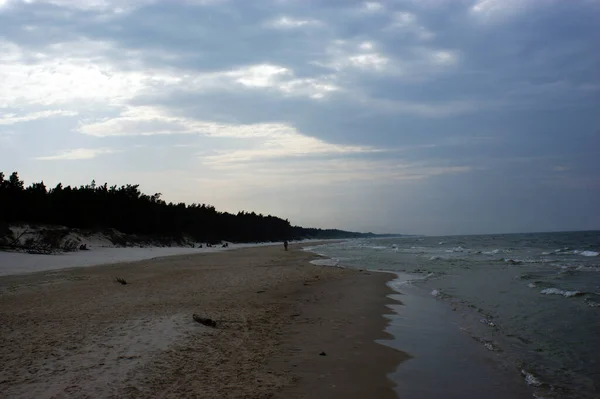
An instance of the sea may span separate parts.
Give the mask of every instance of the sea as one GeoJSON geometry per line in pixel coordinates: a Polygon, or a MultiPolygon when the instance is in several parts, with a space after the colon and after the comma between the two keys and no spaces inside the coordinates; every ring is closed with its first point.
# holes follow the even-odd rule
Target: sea
{"type": "Polygon", "coordinates": [[[427,367],[415,368],[419,358],[429,357],[432,382],[442,374],[454,378],[468,379],[448,388],[432,383],[428,393],[406,384],[399,383],[400,397],[511,397],[511,395],[487,395],[485,388],[470,392],[456,388],[484,382],[501,390],[510,384],[491,380],[487,374],[478,375],[486,368],[515,376],[530,393],[530,397],[545,398],[588,399],[600,397],[600,231],[454,236],[403,236],[392,238],[358,239],[312,247],[307,249],[326,257],[313,262],[325,265],[396,273],[397,278],[389,284],[399,293],[397,299],[403,304],[395,307],[388,331],[394,336],[395,346],[415,357],[398,366],[397,381],[412,381],[411,373],[427,373],[427,367]],[[448,357],[447,353],[462,337],[488,353],[486,367],[468,366],[469,358],[461,348],[461,363],[442,370],[440,366],[448,357]],[[445,335],[456,335],[455,341],[443,343],[445,335]],[[428,319],[420,318],[419,313],[429,313],[428,319]],[[461,374],[447,371],[462,370],[461,374]],[[419,337],[410,338],[408,332],[419,337]],[[420,330],[413,326],[420,323],[420,330]]]}

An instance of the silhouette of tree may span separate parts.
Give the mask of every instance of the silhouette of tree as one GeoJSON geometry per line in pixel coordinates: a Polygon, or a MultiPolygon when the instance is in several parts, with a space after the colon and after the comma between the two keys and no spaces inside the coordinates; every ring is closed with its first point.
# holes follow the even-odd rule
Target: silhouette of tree
{"type": "Polygon", "coordinates": [[[214,206],[206,204],[167,203],[160,199],[162,194],[147,195],[140,192],[139,185],[110,186],[106,183],[98,186],[94,180],[88,185],[78,187],[64,186],[60,183],[49,191],[43,181],[26,187],[15,171],[6,179],[4,173],[0,172],[0,202],[2,209],[0,225],[20,223],[63,225],[67,227],[98,230],[112,228],[126,233],[180,239],[187,235],[198,241],[215,243],[220,241],[245,242],[276,241],[307,238],[337,238],[366,236],[362,234],[336,230],[325,230],[292,226],[289,221],[270,215],[257,214],[253,212],[241,211],[236,214],[217,211],[214,206]]]}

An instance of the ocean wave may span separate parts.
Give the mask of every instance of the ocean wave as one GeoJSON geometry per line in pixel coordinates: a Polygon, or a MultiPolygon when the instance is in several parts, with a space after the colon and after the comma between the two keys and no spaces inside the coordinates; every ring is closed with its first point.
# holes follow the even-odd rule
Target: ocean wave
{"type": "MultiPolygon", "coordinates": [[[[575,250],[571,248],[566,247],[564,248],[555,250],[552,254],[557,255],[572,255],[570,254],[590,257],[595,257],[600,255],[600,252],[588,250],[575,250]]],[[[544,255],[549,255],[549,253],[541,253],[544,255]]]]}
{"type": "Polygon", "coordinates": [[[589,251],[585,250],[587,251],[574,252],[581,256],[591,257],[595,257],[599,255],[600,253],[595,251],[589,251]]]}
{"type": "Polygon", "coordinates": [[[451,253],[458,252],[462,253],[463,252],[469,252],[469,250],[464,248],[460,246],[458,246],[451,249],[446,250],[447,253],[451,253]]]}
{"type": "Polygon", "coordinates": [[[499,249],[495,249],[491,251],[486,251],[482,252],[483,254],[488,255],[495,255],[501,252],[500,251],[499,249]]]}
{"type": "Polygon", "coordinates": [[[569,254],[573,253],[573,251],[572,249],[568,247],[563,247],[565,248],[558,249],[553,252],[555,254],[569,254]]]}
{"type": "Polygon", "coordinates": [[[479,252],[485,255],[495,255],[501,253],[510,253],[514,252],[510,249],[493,249],[495,250],[479,252]]]}
{"type": "Polygon", "coordinates": [[[579,271],[590,272],[600,272],[600,266],[586,266],[580,265],[575,268],[575,270],[579,271]]]}
{"type": "Polygon", "coordinates": [[[563,290],[556,288],[546,288],[540,291],[541,294],[550,295],[561,295],[568,298],[568,297],[572,297],[584,295],[586,293],[584,293],[580,291],[571,291],[563,290]]]}
{"type": "Polygon", "coordinates": [[[514,265],[520,265],[525,262],[525,261],[517,259],[503,258],[502,261],[505,261],[503,262],[508,263],[514,265]]]}
{"type": "Polygon", "coordinates": [[[552,259],[534,259],[526,258],[528,259],[508,258],[503,258],[499,260],[510,264],[519,265],[524,263],[527,264],[550,263],[552,263],[556,261],[552,259]]]}
{"type": "Polygon", "coordinates": [[[374,246],[364,245],[361,247],[365,248],[381,250],[382,249],[388,249],[388,247],[384,246],[374,246]]]}

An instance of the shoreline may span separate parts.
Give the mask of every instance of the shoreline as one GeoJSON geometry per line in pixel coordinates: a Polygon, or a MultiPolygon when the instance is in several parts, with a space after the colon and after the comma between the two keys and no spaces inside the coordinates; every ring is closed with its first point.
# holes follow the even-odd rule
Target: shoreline
{"type": "Polygon", "coordinates": [[[81,397],[201,397],[205,398],[238,397],[316,397],[364,397],[364,388],[380,397],[395,398],[394,384],[387,376],[406,355],[374,341],[385,339],[390,288],[386,285],[391,275],[311,265],[309,261],[318,257],[301,249],[302,244],[293,244],[290,252],[269,246],[197,255],[182,255],[136,262],[48,271],[22,275],[0,277],[0,315],[3,320],[0,335],[5,343],[0,350],[0,359],[3,391],[10,398],[81,397]],[[192,320],[194,312],[216,320],[217,328],[204,327],[192,320]],[[121,285],[112,281],[118,275],[130,284],[121,285]]]}
{"type": "MultiPolygon", "coordinates": [[[[367,272],[390,276],[386,283],[391,292],[387,297],[396,302],[388,305],[390,312],[385,316],[388,320],[384,330],[390,339],[376,341],[381,344],[401,351],[405,356],[397,365],[396,371],[388,376],[395,382],[396,397],[417,398],[421,397],[446,399],[450,398],[477,397],[486,397],[492,399],[524,399],[531,398],[534,392],[521,375],[499,358],[499,353],[489,349],[485,344],[486,340],[468,334],[470,325],[450,306],[434,297],[430,293],[413,286],[413,282],[425,279],[423,275],[400,271],[376,269],[366,269],[367,272]],[[435,380],[439,383],[431,385],[427,382],[435,380]],[[469,379],[468,386],[463,383],[469,379]]],[[[337,259],[324,254],[317,253],[324,258],[320,261],[310,263],[346,268],[338,265],[337,259]]],[[[347,268],[362,271],[363,269],[347,268]]]]}

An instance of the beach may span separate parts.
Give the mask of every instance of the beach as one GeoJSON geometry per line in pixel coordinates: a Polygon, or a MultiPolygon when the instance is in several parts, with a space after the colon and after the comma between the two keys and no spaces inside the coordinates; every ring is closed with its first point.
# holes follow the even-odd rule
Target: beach
{"type": "Polygon", "coordinates": [[[0,348],[0,388],[4,398],[269,398],[361,398],[366,397],[395,398],[394,385],[387,377],[407,355],[374,341],[389,338],[384,332],[391,289],[385,285],[394,275],[313,265],[308,262],[318,256],[301,250],[300,243],[287,252],[277,245],[215,253],[181,255],[134,262],[66,269],[0,277],[0,334],[3,344],[0,348]],[[214,320],[217,327],[206,326],[195,321],[193,314],[214,320]],[[124,285],[114,281],[118,277],[128,283],[124,285]]]}

